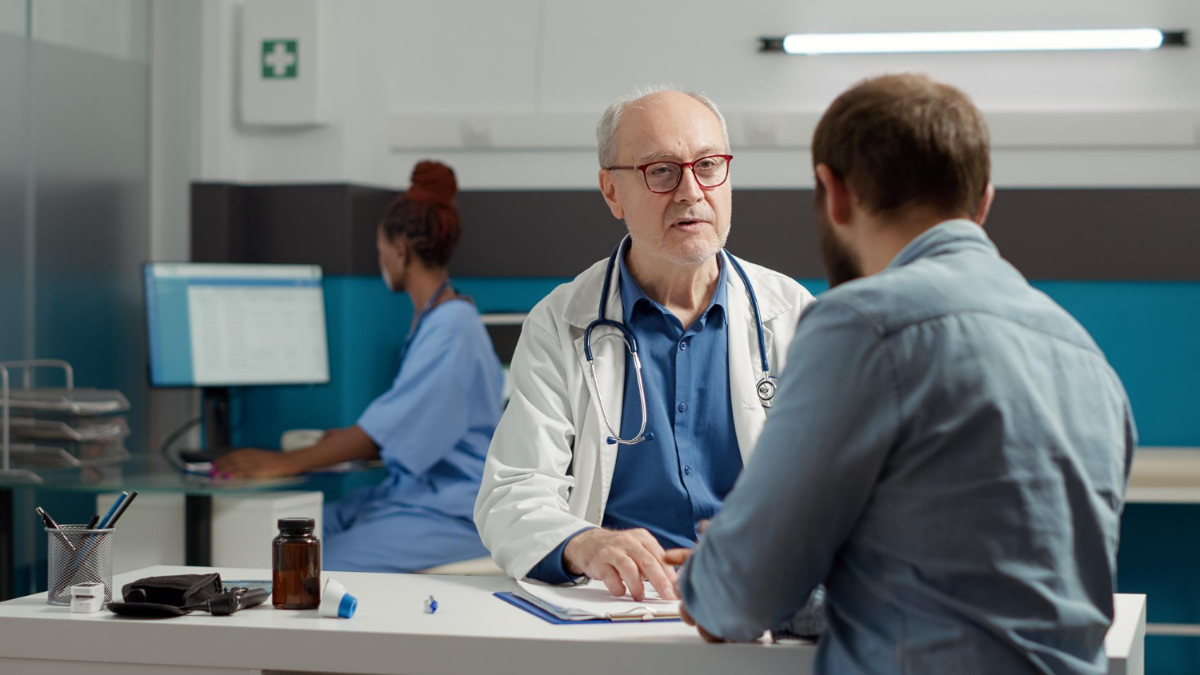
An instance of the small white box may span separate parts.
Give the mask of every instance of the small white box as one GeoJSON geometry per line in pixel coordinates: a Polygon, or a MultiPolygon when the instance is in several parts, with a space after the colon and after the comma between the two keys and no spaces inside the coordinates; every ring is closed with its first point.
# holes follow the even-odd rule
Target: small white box
{"type": "Polygon", "coordinates": [[[100,611],[104,607],[105,589],[103,584],[94,582],[71,586],[71,593],[72,597],[71,608],[72,613],[91,613],[100,611]]]}

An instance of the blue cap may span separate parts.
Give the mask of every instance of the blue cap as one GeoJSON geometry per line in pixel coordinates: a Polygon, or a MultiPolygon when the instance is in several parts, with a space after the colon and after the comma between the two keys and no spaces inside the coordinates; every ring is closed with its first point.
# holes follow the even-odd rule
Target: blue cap
{"type": "Polygon", "coordinates": [[[343,618],[350,618],[355,614],[357,606],[357,599],[348,593],[343,595],[338,607],[338,617],[343,618]]]}

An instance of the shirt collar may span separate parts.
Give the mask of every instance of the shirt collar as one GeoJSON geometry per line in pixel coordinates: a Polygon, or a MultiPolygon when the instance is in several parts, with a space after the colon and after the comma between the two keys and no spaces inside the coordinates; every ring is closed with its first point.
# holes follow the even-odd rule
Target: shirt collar
{"type": "MultiPolygon", "coordinates": [[[[619,252],[620,286],[624,323],[632,326],[635,307],[640,304],[648,308],[656,310],[664,315],[671,315],[668,310],[649,297],[628,269],[625,258],[626,249],[619,252]]],[[[709,305],[701,315],[699,321],[701,326],[705,325],[713,307],[721,307],[719,315],[723,318],[727,311],[727,285],[726,270],[728,266],[724,259],[725,255],[723,249],[718,255],[719,276],[717,286],[709,305]]]]}
{"type": "Polygon", "coordinates": [[[995,253],[997,250],[981,226],[967,219],[956,219],[943,222],[922,233],[903,248],[889,264],[888,268],[904,266],[920,259],[967,248],[977,248],[995,253]]]}

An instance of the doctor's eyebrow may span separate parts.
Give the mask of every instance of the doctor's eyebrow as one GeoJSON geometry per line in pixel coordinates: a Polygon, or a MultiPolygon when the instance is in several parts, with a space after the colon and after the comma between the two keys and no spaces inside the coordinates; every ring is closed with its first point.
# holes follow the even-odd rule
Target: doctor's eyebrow
{"type": "MultiPolygon", "coordinates": [[[[689,159],[682,159],[673,152],[665,151],[658,151],[649,153],[638,158],[637,164],[640,164],[662,160],[667,160],[681,162],[692,161],[689,159]]],[[[695,159],[711,155],[725,153],[721,149],[711,146],[707,146],[698,150],[694,155],[695,159]]]]}

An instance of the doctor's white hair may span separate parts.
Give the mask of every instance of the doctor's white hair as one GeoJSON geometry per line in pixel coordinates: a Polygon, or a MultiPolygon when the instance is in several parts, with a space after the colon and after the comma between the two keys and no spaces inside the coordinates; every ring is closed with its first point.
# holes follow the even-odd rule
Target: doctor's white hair
{"type": "Polygon", "coordinates": [[[601,168],[613,166],[618,162],[618,150],[617,133],[621,118],[625,110],[631,107],[641,107],[635,103],[647,95],[665,92],[677,92],[686,94],[706,106],[716,117],[720,124],[726,153],[730,150],[729,137],[726,121],[715,103],[702,93],[687,91],[668,83],[638,87],[630,93],[618,99],[609,106],[601,118],[597,126],[598,155],[601,168]]]}

